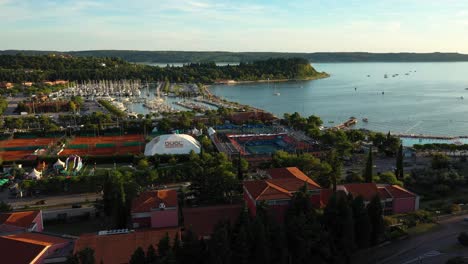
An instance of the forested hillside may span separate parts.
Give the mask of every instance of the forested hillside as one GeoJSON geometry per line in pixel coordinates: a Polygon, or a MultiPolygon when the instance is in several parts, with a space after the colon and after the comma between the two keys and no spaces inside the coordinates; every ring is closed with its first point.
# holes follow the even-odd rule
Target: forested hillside
{"type": "Polygon", "coordinates": [[[236,65],[218,66],[213,62],[209,63],[193,63],[178,67],[161,67],[129,63],[119,58],[75,57],[67,55],[51,55],[29,56],[20,54],[16,55],[0,55],[0,81],[5,81],[18,83],[26,81],[39,82],[45,80],[56,80],[60,79],[73,81],[88,80],[98,80],[139,79],[149,81],[168,80],[174,82],[192,82],[211,83],[221,80],[251,81],[271,79],[311,79],[327,76],[323,73],[319,73],[311,66],[307,60],[298,58],[284,59],[271,59],[236,65]]]}
{"type": "Polygon", "coordinates": [[[26,55],[66,54],[81,57],[85,56],[102,57],[118,57],[130,62],[167,63],[211,62],[249,62],[271,58],[302,58],[312,62],[419,62],[460,61],[468,61],[468,54],[452,53],[379,53],[357,52],[326,52],[304,53],[258,52],[236,52],[214,51],[199,52],[191,51],[144,51],[122,50],[107,50],[73,51],[63,52],[51,51],[13,50],[0,51],[0,54],[14,55],[18,53],[22,53],[26,55]]]}

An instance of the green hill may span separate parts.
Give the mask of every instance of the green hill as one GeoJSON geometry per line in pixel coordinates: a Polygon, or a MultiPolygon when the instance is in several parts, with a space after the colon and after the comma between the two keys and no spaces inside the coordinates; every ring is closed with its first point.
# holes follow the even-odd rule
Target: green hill
{"type": "Polygon", "coordinates": [[[302,58],[312,62],[440,62],[463,61],[468,61],[468,54],[452,53],[379,53],[357,52],[327,52],[305,53],[256,52],[239,52],[211,51],[204,52],[186,51],[146,51],[124,50],[106,50],[72,51],[65,52],[49,51],[18,50],[3,50],[0,54],[14,55],[18,53],[22,53],[26,55],[69,54],[78,57],[90,56],[95,57],[118,57],[130,62],[169,63],[208,62],[250,62],[260,60],[265,60],[271,58],[302,58]]]}

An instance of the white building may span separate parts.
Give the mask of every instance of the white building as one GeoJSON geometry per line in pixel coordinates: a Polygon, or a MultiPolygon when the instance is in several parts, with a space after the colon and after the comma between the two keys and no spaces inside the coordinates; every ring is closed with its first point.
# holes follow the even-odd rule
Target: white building
{"type": "Polygon", "coordinates": [[[196,154],[200,153],[201,146],[199,142],[191,136],[184,134],[169,134],[156,137],[146,144],[144,154],[146,156],[152,156],[156,154],[189,154],[193,150],[196,154]]]}

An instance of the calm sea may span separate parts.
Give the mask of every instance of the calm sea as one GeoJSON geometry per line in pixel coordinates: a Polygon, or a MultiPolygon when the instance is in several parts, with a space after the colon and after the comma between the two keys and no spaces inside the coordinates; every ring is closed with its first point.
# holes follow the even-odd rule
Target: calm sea
{"type": "Polygon", "coordinates": [[[324,71],[331,74],[331,78],[311,81],[294,81],[282,83],[256,83],[236,85],[211,85],[212,92],[226,99],[261,108],[280,116],[284,113],[298,112],[307,116],[313,114],[320,116],[327,127],[340,123],[352,116],[359,118],[358,127],[377,131],[413,134],[442,135],[457,136],[468,135],[468,62],[452,63],[317,63],[312,65],[319,71],[324,71]],[[368,118],[368,123],[362,122],[362,118],[368,118]]]}

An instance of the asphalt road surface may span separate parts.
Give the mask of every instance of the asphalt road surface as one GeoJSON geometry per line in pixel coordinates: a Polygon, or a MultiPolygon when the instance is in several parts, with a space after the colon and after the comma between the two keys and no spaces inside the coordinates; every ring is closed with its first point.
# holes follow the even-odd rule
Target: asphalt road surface
{"type": "Polygon", "coordinates": [[[384,264],[443,264],[449,259],[457,256],[468,257],[468,249],[458,244],[457,237],[461,231],[468,231],[468,222],[463,220],[467,215],[455,216],[439,222],[440,226],[437,230],[418,236],[409,239],[396,242],[378,249],[375,249],[368,254],[367,263],[384,264]]]}
{"type": "Polygon", "coordinates": [[[56,206],[70,204],[79,203],[83,203],[89,201],[94,201],[99,198],[101,198],[101,194],[91,193],[87,193],[85,194],[62,195],[58,196],[43,196],[33,197],[19,198],[4,200],[7,202],[14,208],[22,208],[27,205],[30,206],[35,206],[38,201],[45,200],[45,206],[56,206]]]}

